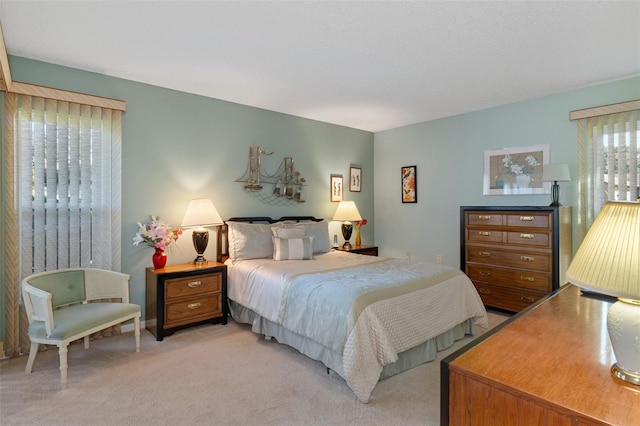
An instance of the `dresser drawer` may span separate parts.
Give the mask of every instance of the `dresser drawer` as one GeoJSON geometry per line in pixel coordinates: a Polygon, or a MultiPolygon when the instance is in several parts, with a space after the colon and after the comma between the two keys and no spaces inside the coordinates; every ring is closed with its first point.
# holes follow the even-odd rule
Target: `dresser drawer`
{"type": "Polygon", "coordinates": [[[470,225],[496,226],[501,226],[503,223],[503,215],[499,213],[495,214],[488,212],[467,212],[467,224],[470,225]]]}
{"type": "Polygon", "coordinates": [[[170,303],[173,300],[178,298],[195,296],[201,294],[219,292],[221,292],[222,276],[219,272],[210,274],[180,278],[168,279],[165,284],[166,303],[170,303]]]}
{"type": "Polygon", "coordinates": [[[483,229],[471,228],[473,229],[467,229],[467,233],[466,237],[467,241],[472,242],[497,243],[501,243],[503,240],[503,232],[499,230],[495,230],[483,229]]]}
{"type": "Polygon", "coordinates": [[[220,293],[216,293],[172,303],[166,304],[165,323],[165,327],[172,327],[193,322],[217,317],[222,315],[222,297],[220,293]]]}
{"type": "Polygon", "coordinates": [[[551,248],[550,243],[551,243],[550,232],[538,232],[531,230],[521,232],[507,232],[507,243],[516,245],[538,247],[547,248],[551,248]]]}
{"type": "Polygon", "coordinates": [[[534,214],[526,212],[520,212],[522,213],[510,214],[506,214],[506,221],[508,226],[513,227],[539,228],[550,229],[552,220],[549,214],[539,215],[541,214],[534,214]]]}
{"type": "Polygon", "coordinates": [[[552,263],[551,252],[543,253],[531,251],[532,252],[513,250],[502,250],[491,247],[477,246],[467,246],[466,259],[471,262],[506,266],[533,270],[544,271],[546,272],[550,270],[552,263]]]}
{"type": "Polygon", "coordinates": [[[487,281],[508,286],[523,288],[545,292],[550,292],[552,288],[551,274],[527,270],[510,268],[486,264],[467,262],[466,267],[466,273],[473,281],[487,281]]]}
{"type": "Polygon", "coordinates": [[[546,296],[548,293],[499,286],[481,282],[473,282],[484,304],[491,307],[513,311],[519,311],[546,296]]]}

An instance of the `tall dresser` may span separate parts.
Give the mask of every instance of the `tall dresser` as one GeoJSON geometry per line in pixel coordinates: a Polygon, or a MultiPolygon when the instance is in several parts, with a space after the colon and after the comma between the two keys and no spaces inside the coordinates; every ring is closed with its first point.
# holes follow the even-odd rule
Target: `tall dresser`
{"type": "Polygon", "coordinates": [[[461,268],[471,279],[486,306],[513,312],[518,312],[545,296],[565,283],[565,273],[571,260],[572,252],[571,207],[548,207],[526,206],[505,207],[499,206],[461,206],[461,268]]]}

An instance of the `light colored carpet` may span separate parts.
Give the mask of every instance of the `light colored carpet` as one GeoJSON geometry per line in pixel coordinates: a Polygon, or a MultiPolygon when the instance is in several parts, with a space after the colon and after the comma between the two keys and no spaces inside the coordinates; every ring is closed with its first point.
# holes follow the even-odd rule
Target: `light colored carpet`
{"type": "MultiPolygon", "coordinates": [[[[280,425],[439,425],[440,360],[473,339],[467,337],[439,355],[438,359],[378,383],[368,404],[360,403],[341,377],[293,349],[253,334],[248,326],[231,321],[226,325],[205,325],[180,331],[158,343],[146,329],[142,332],[141,353],[135,353],[133,333],[92,341],[90,350],[84,350],[82,344],[71,345],[69,352],[69,387],[63,390],[59,388],[58,353],[55,347],[39,354],[30,375],[24,374],[27,356],[0,362],[0,424],[9,425],[280,425]]],[[[490,328],[508,317],[489,312],[490,328]]],[[[488,330],[477,327],[478,336],[488,330]]]]}

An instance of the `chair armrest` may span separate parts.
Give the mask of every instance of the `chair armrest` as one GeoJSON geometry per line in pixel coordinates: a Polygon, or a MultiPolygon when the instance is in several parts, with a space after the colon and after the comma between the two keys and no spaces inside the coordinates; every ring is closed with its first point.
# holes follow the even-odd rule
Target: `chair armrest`
{"type": "Polygon", "coordinates": [[[130,276],[123,273],[113,271],[98,269],[84,268],[85,278],[85,295],[87,301],[100,299],[121,298],[123,303],[129,303],[129,282],[130,276]]]}
{"type": "Polygon", "coordinates": [[[52,302],[52,294],[28,284],[25,278],[22,283],[23,300],[30,324],[34,321],[43,321],[45,325],[45,329],[47,336],[50,336],[54,328],[54,324],[52,302]]]}

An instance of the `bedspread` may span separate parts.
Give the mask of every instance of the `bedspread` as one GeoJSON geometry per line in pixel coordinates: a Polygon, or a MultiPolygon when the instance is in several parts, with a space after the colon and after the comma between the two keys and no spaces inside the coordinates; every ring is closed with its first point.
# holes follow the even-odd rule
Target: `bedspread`
{"type": "MultiPolygon", "coordinates": [[[[477,325],[487,326],[486,312],[481,300],[469,279],[460,271],[444,265],[412,262],[399,259],[386,259],[361,256],[356,266],[348,267],[343,263],[354,260],[354,254],[330,253],[331,257],[343,259],[334,267],[326,271],[313,261],[301,261],[310,272],[304,273],[299,270],[282,275],[282,271],[268,274],[272,278],[281,274],[276,290],[267,292],[264,280],[259,279],[251,285],[246,277],[254,275],[245,271],[245,280],[239,287],[248,286],[242,290],[237,288],[230,291],[230,298],[254,310],[271,316],[270,320],[342,354],[344,379],[360,401],[367,402],[384,366],[396,361],[399,353],[428,341],[470,318],[474,318],[477,325]],[[248,294],[262,296],[270,300],[268,309],[261,308],[258,300],[248,301],[248,294]]],[[[235,286],[232,267],[230,274],[230,286],[235,286]]],[[[267,268],[261,261],[257,269],[267,268]]],[[[277,268],[283,268],[279,262],[273,262],[277,268]]]]}

